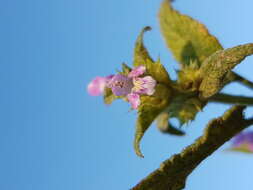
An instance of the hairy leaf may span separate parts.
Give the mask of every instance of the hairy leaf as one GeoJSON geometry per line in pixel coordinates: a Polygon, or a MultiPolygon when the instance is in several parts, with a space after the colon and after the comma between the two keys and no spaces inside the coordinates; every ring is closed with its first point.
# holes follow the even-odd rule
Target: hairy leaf
{"type": "Polygon", "coordinates": [[[160,22],[161,31],[165,39],[166,43],[168,47],[172,52],[175,58],[179,63],[183,64],[189,64],[191,60],[197,63],[200,64],[209,56],[218,50],[222,50],[222,47],[218,40],[208,32],[207,28],[201,23],[186,15],[184,15],[177,11],[173,9],[173,8],[168,0],[166,0],[162,3],[159,16],[160,22]]]}
{"type": "Polygon", "coordinates": [[[168,85],[170,85],[171,81],[167,72],[163,65],[160,62],[160,60],[156,61],[153,61],[153,60],[149,54],[143,43],[143,36],[145,32],[151,30],[151,28],[149,27],[145,27],[141,32],[137,39],[135,46],[134,55],[134,66],[136,67],[142,65],[144,65],[145,66],[147,71],[147,75],[151,75],[157,82],[162,83],[168,85]]]}
{"type": "Polygon", "coordinates": [[[135,134],[134,147],[135,151],[138,156],[143,157],[143,156],[140,149],[140,142],[145,132],[149,127],[155,119],[169,104],[169,98],[171,95],[171,91],[165,86],[159,83],[156,87],[156,91],[154,95],[152,96],[142,96],[141,99],[141,104],[139,107],[138,112],[138,116],[136,124],[136,130],[135,134]]]}
{"type": "Polygon", "coordinates": [[[219,51],[208,57],[202,65],[200,69],[200,70],[202,81],[200,85],[199,92],[200,90],[200,96],[203,98],[208,98],[214,95],[221,90],[228,81],[227,76],[233,68],[248,56],[253,54],[253,43],[242,45],[241,45],[231,48],[224,50],[219,51]]]}

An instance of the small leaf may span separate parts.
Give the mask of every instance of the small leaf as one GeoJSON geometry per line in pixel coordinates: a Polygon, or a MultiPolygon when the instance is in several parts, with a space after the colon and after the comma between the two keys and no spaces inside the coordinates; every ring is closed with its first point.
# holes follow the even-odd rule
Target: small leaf
{"type": "Polygon", "coordinates": [[[136,130],[135,134],[134,147],[136,154],[141,157],[144,157],[140,149],[140,145],[139,145],[142,138],[145,132],[155,119],[157,116],[162,110],[157,109],[155,106],[154,106],[148,105],[150,106],[142,106],[140,109],[139,114],[138,112],[138,117],[136,125],[136,130]]]}
{"type": "Polygon", "coordinates": [[[208,98],[214,95],[221,90],[228,81],[227,77],[226,77],[234,67],[242,61],[248,56],[253,54],[253,43],[242,45],[241,45],[214,53],[214,54],[207,58],[201,67],[200,70],[202,81],[199,90],[201,94],[199,95],[203,98],[208,98]]]}
{"type": "Polygon", "coordinates": [[[165,84],[169,86],[171,85],[171,81],[167,72],[163,65],[160,62],[160,60],[156,61],[158,62],[146,64],[147,74],[147,75],[151,75],[157,82],[165,84]]]}
{"type": "Polygon", "coordinates": [[[190,17],[186,15],[184,15],[177,11],[173,9],[170,2],[167,0],[162,3],[160,11],[159,16],[161,31],[165,39],[166,43],[168,47],[172,52],[176,60],[183,65],[185,64],[188,65],[192,61],[196,62],[196,63],[200,64],[209,56],[218,50],[222,50],[222,47],[217,39],[209,33],[207,29],[204,25],[190,17]]]}
{"type": "Polygon", "coordinates": [[[105,88],[104,93],[104,103],[106,104],[110,104],[115,100],[119,98],[120,98],[120,96],[116,96],[113,94],[111,89],[109,88],[105,88]]]}
{"type": "Polygon", "coordinates": [[[183,65],[182,70],[178,71],[178,81],[177,81],[180,88],[182,90],[185,92],[194,92],[198,91],[200,82],[201,82],[200,74],[200,70],[199,67],[196,62],[192,62],[192,60],[189,65],[183,65]]]}
{"type": "Polygon", "coordinates": [[[156,119],[157,127],[162,133],[165,133],[173,135],[181,136],[185,135],[185,132],[181,131],[183,130],[178,129],[170,124],[169,121],[169,113],[165,112],[164,112],[160,114],[159,115],[156,119]]]}
{"type": "Polygon", "coordinates": [[[135,44],[134,57],[134,66],[136,67],[140,65],[144,65],[148,62],[154,62],[152,58],[150,56],[146,48],[143,43],[143,39],[144,33],[151,30],[151,27],[147,26],[148,27],[143,28],[137,39],[135,44]]]}
{"type": "Polygon", "coordinates": [[[122,64],[122,72],[121,73],[125,75],[129,75],[127,74],[132,70],[127,64],[123,63],[122,64]]]}
{"type": "Polygon", "coordinates": [[[169,85],[171,84],[171,81],[169,76],[166,70],[159,60],[155,62],[151,57],[148,52],[143,43],[143,36],[145,32],[151,30],[151,28],[149,27],[145,27],[141,32],[137,39],[135,46],[134,55],[134,64],[132,64],[136,67],[142,65],[144,65],[146,68],[146,73],[147,75],[151,75],[157,82],[169,85]]]}
{"type": "Polygon", "coordinates": [[[136,124],[136,130],[135,134],[134,147],[135,151],[138,156],[143,157],[143,156],[140,149],[140,142],[145,132],[149,127],[155,119],[169,104],[169,98],[171,95],[171,91],[165,86],[159,83],[156,87],[156,91],[154,95],[152,96],[142,96],[141,99],[141,104],[139,107],[138,112],[138,116],[136,124]]]}

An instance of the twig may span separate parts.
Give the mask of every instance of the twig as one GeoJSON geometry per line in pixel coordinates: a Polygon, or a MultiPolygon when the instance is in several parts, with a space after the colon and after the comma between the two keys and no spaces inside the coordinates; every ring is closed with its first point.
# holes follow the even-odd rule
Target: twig
{"type": "Polygon", "coordinates": [[[234,72],[230,72],[230,74],[229,72],[227,76],[228,82],[228,83],[233,82],[238,82],[244,85],[250,89],[253,89],[253,82],[252,82],[247,79],[246,79],[238,74],[234,72]]]}
{"type": "Polygon", "coordinates": [[[232,95],[221,93],[215,95],[209,99],[209,102],[216,102],[228,104],[236,104],[252,106],[253,104],[253,97],[239,96],[232,95]]]}

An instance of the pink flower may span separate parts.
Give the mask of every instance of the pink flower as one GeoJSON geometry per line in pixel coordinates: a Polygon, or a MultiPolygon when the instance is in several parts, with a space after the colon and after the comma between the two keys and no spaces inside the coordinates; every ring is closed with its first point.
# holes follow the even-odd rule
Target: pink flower
{"type": "Polygon", "coordinates": [[[140,95],[132,93],[130,94],[128,94],[127,97],[128,101],[130,102],[131,106],[133,109],[137,109],[140,104],[140,95]]]}
{"type": "Polygon", "coordinates": [[[118,74],[114,76],[107,85],[107,87],[111,88],[114,95],[119,96],[126,95],[130,93],[131,93],[132,87],[133,89],[133,84],[132,79],[126,76],[121,74],[118,74]]]}
{"type": "Polygon", "coordinates": [[[155,91],[156,82],[151,76],[139,77],[142,75],[146,72],[146,70],[145,66],[141,65],[133,69],[128,75],[129,78],[132,78],[133,83],[133,87],[130,94],[127,95],[127,98],[131,105],[133,109],[137,109],[140,104],[140,95],[153,95],[155,91]]]}
{"type": "Polygon", "coordinates": [[[132,90],[134,93],[141,94],[153,95],[155,91],[156,81],[150,76],[145,76],[147,77],[139,78],[134,78],[133,80],[134,88],[132,90]]]}
{"type": "Polygon", "coordinates": [[[105,87],[111,88],[112,91],[114,95],[119,96],[126,96],[128,101],[129,101],[133,109],[137,109],[140,104],[140,95],[153,95],[155,91],[156,82],[151,76],[139,77],[142,75],[146,72],[146,70],[145,66],[141,65],[133,69],[127,76],[122,74],[117,74],[113,76],[112,75],[104,78],[105,77],[96,77],[88,86],[88,93],[94,96],[101,95],[103,92],[105,87]]]}
{"type": "Polygon", "coordinates": [[[99,77],[99,76],[93,79],[88,85],[87,89],[88,93],[92,96],[98,96],[103,94],[105,88],[107,83],[110,81],[113,76],[114,75],[109,75],[111,76],[103,77],[99,77]]]}

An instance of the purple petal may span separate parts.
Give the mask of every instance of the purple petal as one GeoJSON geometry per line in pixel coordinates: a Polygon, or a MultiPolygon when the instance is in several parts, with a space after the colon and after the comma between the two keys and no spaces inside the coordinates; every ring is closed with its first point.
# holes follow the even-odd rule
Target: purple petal
{"type": "Polygon", "coordinates": [[[243,132],[240,133],[233,138],[232,141],[232,145],[235,146],[240,146],[238,145],[242,144],[243,141],[244,143],[245,137],[245,136],[243,132]]]}
{"type": "Polygon", "coordinates": [[[253,144],[253,131],[250,131],[246,132],[245,137],[246,135],[246,141],[251,144],[253,144]]]}
{"type": "Polygon", "coordinates": [[[137,109],[140,104],[140,96],[138,94],[130,93],[132,94],[128,94],[127,97],[128,101],[130,102],[131,106],[133,109],[137,109]]]}
{"type": "Polygon", "coordinates": [[[140,76],[146,72],[146,70],[145,66],[141,65],[142,66],[139,66],[133,69],[128,75],[128,77],[132,78],[140,76]]]}
{"type": "Polygon", "coordinates": [[[241,148],[245,149],[250,152],[253,152],[253,131],[246,131],[248,132],[244,132],[240,133],[233,138],[232,141],[232,147],[235,148],[241,148]]]}
{"type": "Polygon", "coordinates": [[[130,93],[131,93],[132,87],[133,89],[133,84],[132,79],[124,75],[118,74],[114,76],[113,77],[109,82],[108,81],[107,87],[111,88],[114,95],[119,96],[126,95],[130,93]]]}
{"type": "Polygon", "coordinates": [[[106,83],[108,79],[105,77],[97,77],[91,81],[88,85],[87,90],[89,94],[93,96],[97,96],[103,94],[106,83]]]}
{"type": "Polygon", "coordinates": [[[153,95],[155,91],[156,82],[151,76],[147,76],[143,78],[134,78],[133,81],[134,85],[133,92],[135,93],[142,94],[153,95]]]}

